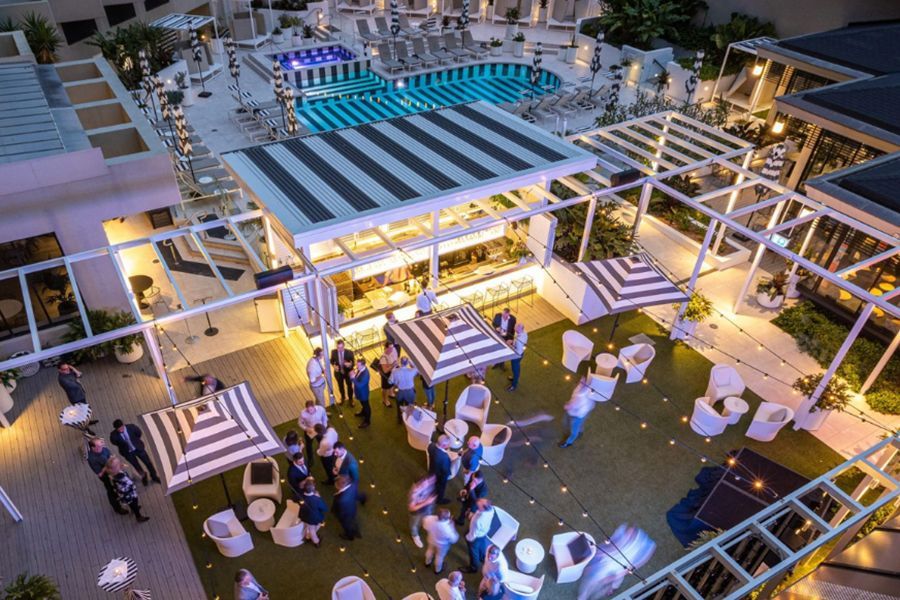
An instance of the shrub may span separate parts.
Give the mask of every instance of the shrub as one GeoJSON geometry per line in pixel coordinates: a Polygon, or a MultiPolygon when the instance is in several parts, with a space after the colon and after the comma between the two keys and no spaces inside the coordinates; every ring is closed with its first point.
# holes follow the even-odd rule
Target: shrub
{"type": "Polygon", "coordinates": [[[627,44],[642,49],[649,49],[651,41],[656,38],[677,39],[679,28],[686,27],[693,16],[702,8],[706,6],[705,2],[690,0],[601,0],[602,12],[598,19],[599,27],[606,32],[610,43],[618,45],[627,44]]]}
{"type": "MultiPolygon", "coordinates": [[[[835,375],[828,382],[814,405],[817,410],[833,410],[842,411],[851,400],[850,389],[846,381],[835,375]]],[[[824,373],[811,376],[805,376],[797,378],[792,385],[793,389],[808,397],[814,393],[822,380],[824,373]]]]}
{"type": "Polygon", "coordinates": [[[29,576],[27,572],[19,575],[5,588],[5,600],[59,600],[61,597],[56,583],[49,577],[42,575],[33,575],[29,576]]]}
{"type": "Polygon", "coordinates": [[[884,389],[879,391],[866,394],[865,399],[870,408],[881,414],[900,415],[900,391],[884,389]]]}

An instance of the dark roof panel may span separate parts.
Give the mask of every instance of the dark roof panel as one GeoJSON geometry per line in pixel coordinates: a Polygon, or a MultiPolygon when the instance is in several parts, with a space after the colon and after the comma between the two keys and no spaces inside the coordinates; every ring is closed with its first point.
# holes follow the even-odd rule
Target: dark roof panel
{"type": "Polygon", "coordinates": [[[850,25],[843,28],[781,40],[777,44],[778,46],[850,68],[876,75],[900,72],[900,20],[875,23],[850,25]]]}
{"type": "Polygon", "coordinates": [[[900,73],[824,87],[802,94],[804,99],[812,103],[859,120],[889,132],[900,135],[900,73]]]}
{"type": "Polygon", "coordinates": [[[864,198],[890,209],[896,213],[900,214],[900,172],[900,156],[890,160],[884,161],[870,167],[864,167],[854,171],[850,174],[835,180],[837,185],[864,198]]]}

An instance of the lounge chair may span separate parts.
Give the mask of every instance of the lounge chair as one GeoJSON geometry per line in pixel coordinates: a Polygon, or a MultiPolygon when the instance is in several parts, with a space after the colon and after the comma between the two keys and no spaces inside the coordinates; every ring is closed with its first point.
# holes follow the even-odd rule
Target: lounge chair
{"type": "Polygon", "coordinates": [[[558,115],[552,110],[552,106],[559,100],[558,96],[551,94],[545,94],[538,103],[534,106],[530,112],[536,118],[543,120],[549,117],[558,115]]]}
{"type": "Polygon", "coordinates": [[[477,56],[475,52],[465,49],[458,45],[455,35],[452,32],[444,34],[443,38],[446,50],[460,58],[470,58],[474,56],[477,56]]]}
{"type": "Polygon", "coordinates": [[[408,17],[404,14],[399,14],[399,23],[402,31],[405,35],[410,37],[424,34],[423,33],[423,30],[413,27],[409,22],[408,17]]]}
{"type": "Polygon", "coordinates": [[[381,16],[382,17],[374,17],[374,21],[377,32],[384,38],[389,37],[393,37],[392,33],[385,17],[381,16]]]}
{"type": "Polygon", "coordinates": [[[369,42],[376,42],[381,40],[382,36],[371,32],[369,26],[367,19],[358,19],[356,22],[357,27],[360,37],[369,42]]]}
{"type": "Polygon", "coordinates": [[[550,553],[554,558],[557,570],[557,584],[576,582],[580,579],[586,567],[594,557],[597,551],[597,546],[593,537],[585,532],[569,532],[552,536],[550,553]]]}
{"type": "Polygon", "coordinates": [[[577,96],[577,93],[569,93],[562,96],[551,106],[550,110],[555,113],[562,115],[570,115],[577,112],[577,107],[570,102],[577,96]]]}
{"type": "Polygon", "coordinates": [[[691,429],[696,433],[705,437],[710,437],[718,435],[724,432],[729,423],[729,419],[717,411],[710,403],[710,398],[706,397],[695,398],[694,409],[690,423],[691,429]]]}
{"type": "Polygon", "coordinates": [[[570,104],[585,110],[592,110],[597,107],[591,100],[590,90],[581,90],[570,102],[570,104]]]}
{"type": "Polygon", "coordinates": [[[461,32],[462,40],[462,46],[463,48],[475,53],[479,58],[483,57],[489,53],[488,49],[474,40],[471,31],[465,30],[461,32]]]}
{"type": "Polygon", "coordinates": [[[425,40],[422,38],[413,38],[412,41],[414,56],[424,59],[422,60],[427,64],[429,61],[429,56],[432,61],[442,64],[445,62],[452,62],[453,58],[452,55],[447,55],[442,57],[427,50],[425,44],[425,40]]]}
{"type": "Polygon", "coordinates": [[[772,441],[780,430],[794,417],[794,412],[791,408],[776,403],[763,401],[759,406],[745,435],[750,438],[758,441],[767,442],[772,441]]]}
{"type": "Polygon", "coordinates": [[[566,330],[562,336],[563,352],[562,363],[565,368],[576,373],[581,362],[590,359],[594,345],[591,340],[579,332],[574,330],[566,330]]]}
{"type": "Polygon", "coordinates": [[[408,52],[407,43],[405,40],[399,40],[394,45],[395,55],[397,60],[405,65],[409,69],[423,66],[423,61],[419,58],[410,56],[408,52]]]}
{"type": "Polygon", "coordinates": [[[435,56],[441,61],[449,60],[450,61],[458,61],[459,57],[456,55],[447,51],[443,46],[443,39],[439,36],[429,36],[427,39],[428,41],[430,53],[435,56]]]}
{"type": "Polygon", "coordinates": [[[404,64],[392,58],[389,44],[385,43],[379,43],[377,47],[379,59],[384,66],[386,68],[392,73],[395,71],[404,69],[404,64]]]}

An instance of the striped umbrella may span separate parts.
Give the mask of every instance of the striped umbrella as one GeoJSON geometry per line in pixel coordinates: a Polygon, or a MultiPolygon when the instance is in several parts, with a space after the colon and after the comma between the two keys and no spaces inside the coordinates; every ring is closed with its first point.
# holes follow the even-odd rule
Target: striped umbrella
{"type": "Polygon", "coordinates": [[[541,65],[542,61],[542,55],[543,51],[541,42],[537,42],[534,52],[532,68],[530,77],[531,89],[531,97],[534,98],[535,88],[540,79],[542,69],[541,65]]]}
{"type": "Polygon", "coordinates": [[[202,97],[208,97],[209,94],[205,91],[205,83],[201,64],[202,62],[202,50],[197,32],[193,27],[189,28],[190,44],[193,59],[197,66],[200,75],[202,92],[198,95],[202,97]]]}
{"type": "Polygon", "coordinates": [[[146,439],[150,440],[162,471],[167,494],[260,458],[285,452],[284,447],[266,419],[247,381],[219,392],[142,415],[146,428],[146,439]]]}
{"type": "Polygon", "coordinates": [[[282,111],[282,121],[284,121],[284,81],[282,67],[278,60],[273,60],[272,68],[273,76],[273,86],[275,98],[282,111]]]}
{"type": "Polygon", "coordinates": [[[145,93],[145,97],[149,97],[154,113],[154,118],[156,118],[156,108],[152,93],[153,93],[154,89],[151,79],[151,73],[150,64],[145,50],[142,49],[138,51],[139,65],[141,76],[141,85],[145,93]]]}
{"type": "Polygon", "coordinates": [[[168,125],[170,131],[173,135],[171,118],[172,116],[167,94],[163,83],[158,75],[153,75],[153,82],[156,94],[159,101],[161,117],[168,125]]]}
{"type": "MultiPolygon", "coordinates": [[[[782,170],[785,164],[785,158],[787,147],[785,143],[777,143],[770,151],[760,172],[761,176],[767,179],[778,182],[781,178],[782,170]]],[[[762,196],[769,188],[758,184],[755,188],[756,196],[762,196]]]]}
{"type": "Polygon", "coordinates": [[[469,0],[463,0],[462,5],[461,13],[457,24],[457,28],[461,31],[466,30],[469,24],[469,0]]]}
{"type": "Polygon", "coordinates": [[[173,114],[175,122],[175,129],[177,140],[177,148],[180,155],[187,159],[192,178],[196,181],[196,177],[193,169],[191,157],[192,153],[192,148],[184,114],[181,106],[176,106],[173,110],[173,114]]]}
{"type": "Polygon", "coordinates": [[[704,50],[699,50],[696,54],[690,73],[690,75],[685,82],[685,90],[687,94],[687,102],[691,104],[699,82],[699,75],[705,54],[704,50]]]}
{"type": "Polygon", "coordinates": [[[592,74],[591,83],[591,91],[590,95],[592,98],[594,91],[594,84],[596,75],[598,74],[602,67],[601,60],[602,45],[604,38],[603,32],[598,32],[596,38],[594,52],[589,67],[592,74]]]}
{"type": "Polygon", "coordinates": [[[292,87],[289,86],[284,89],[284,109],[286,112],[286,118],[284,124],[286,132],[289,136],[293,136],[297,135],[298,129],[298,124],[294,107],[294,95],[292,87]]]}
{"type": "Polygon", "coordinates": [[[240,64],[237,58],[236,45],[233,39],[229,36],[225,38],[224,45],[227,53],[230,73],[234,80],[238,88],[238,94],[240,97],[240,85],[239,81],[240,73],[240,64]]]}
{"type": "Polygon", "coordinates": [[[399,8],[397,0],[391,0],[390,4],[391,16],[391,21],[390,30],[395,42],[396,42],[396,37],[399,33],[401,29],[399,21],[399,8]]]}
{"type": "Polygon", "coordinates": [[[612,74],[612,82],[605,110],[608,112],[615,110],[619,102],[619,94],[621,86],[621,82],[624,76],[621,65],[611,65],[610,70],[612,74]]]}

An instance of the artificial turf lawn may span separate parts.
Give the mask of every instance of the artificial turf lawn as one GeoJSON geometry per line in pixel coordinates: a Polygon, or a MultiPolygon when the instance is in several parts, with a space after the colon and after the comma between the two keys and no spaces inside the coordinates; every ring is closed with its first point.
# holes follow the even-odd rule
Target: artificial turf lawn
{"type": "MultiPolygon", "coordinates": [[[[652,385],[619,383],[613,399],[638,414],[638,419],[614,408],[612,402],[598,405],[588,418],[582,439],[566,450],[556,447],[562,433],[562,408],[576,383],[560,366],[562,332],[573,327],[568,320],[531,332],[518,391],[505,392],[507,371],[489,370],[487,384],[501,404],[491,405],[489,422],[509,422],[504,406],[516,420],[547,412],[554,420],[525,427],[533,447],[524,446],[524,437],[515,427],[503,461],[495,470],[484,468],[492,500],[522,522],[518,538],[537,538],[547,550],[553,534],[566,530],[558,525],[559,517],[603,540],[603,534],[582,512],[572,495],[587,506],[593,519],[609,533],[624,521],[645,529],[658,544],[653,560],[640,571],[647,575],[685,554],[666,524],[665,513],[694,486],[693,478],[702,466],[699,454],[668,443],[672,437],[711,457],[723,457],[726,452],[746,445],[810,478],[842,462],[840,456],[806,432],[785,427],[772,443],[759,443],[743,436],[760,399],[748,390],[743,397],[752,406],[741,421],[707,443],[680,420],[692,413],[694,399],[705,392],[711,362],[687,346],[671,342],[650,319],[637,313],[622,315],[614,340],[617,346],[627,345],[629,337],[642,332],[655,340],[656,356],[647,374],[670,398],[666,403],[652,385]],[[552,470],[557,471],[571,491],[563,494],[552,470]],[[537,449],[546,457],[553,469],[545,468],[537,449]],[[540,508],[541,502],[556,514],[540,508]],[[502,483],[505,474],[512,483],[502,483]]],[[[409,447],[404,426],[396,423],[396,408],[382,408],[377,390],[372,392],[373,426],[359,431],[351,410],[344,409],[345,423],[335,423],[338,434],[361,463],[362,482],[376,484],[359,516],[363,538],[348,544],[338,538],[339,524],[332,518],[321,531],[322,547],[285,548],[274,544],[269,533],[257,532],[250,521],[244,522],[254,539],[255,550],[233,560],[220,555],[211,541],[202,538],[202,521],[225,503],[220,478],[205,480],[172,496],[202,580],[211,597],[230,598],[235,569],[248,567],[276,600],[288,598],[328,599],[333,585],[341,577],[369,572],[369,582],[378,598],[400,598],[423,589],[435,597],[434,584],[439,578],[423,566],[424,551],[413,546],[408,533],[406,502],[409,485],[426,470],[424,453],[409,447]]],[[[549,553],[534,575],[547,574],[541,599],[574,598],[578,584],[556,585],[553,559],[549,553]]],[[[595,342],[595,353],[603,350],[613,319],[605,318],[577,328],[595,342]]],[[[467,561],[463,536],[448,556],[443,576],[467,561]]],[[[225,474],[232,496],[239,497],[243,468],[225,474]]],[[[450,412],[465,382],[461,378],[449,384],[450,412]]],[[[515,568],[514,542],[504,550],[511,567],[515,568]]],[[[466,575],[469,590],[473,596],[480,576],[466,575]]],[[[453,497],[461,482],[458,477],[448,485],[448,497],[453,497]]],[[[332,489],[321,484],[321,495],[330,506],[332,489]]],[[[274,427],[282,435],[297,424],[291,421],[274,427]]],[[[317,479],[325,478],[320,462],[312,470],[317,479]]],[[[438,387],[438,407],[443,397],[443,385],[438,387]]],[[[239,373],[222,375],[239,380],[239,373]]]]}

